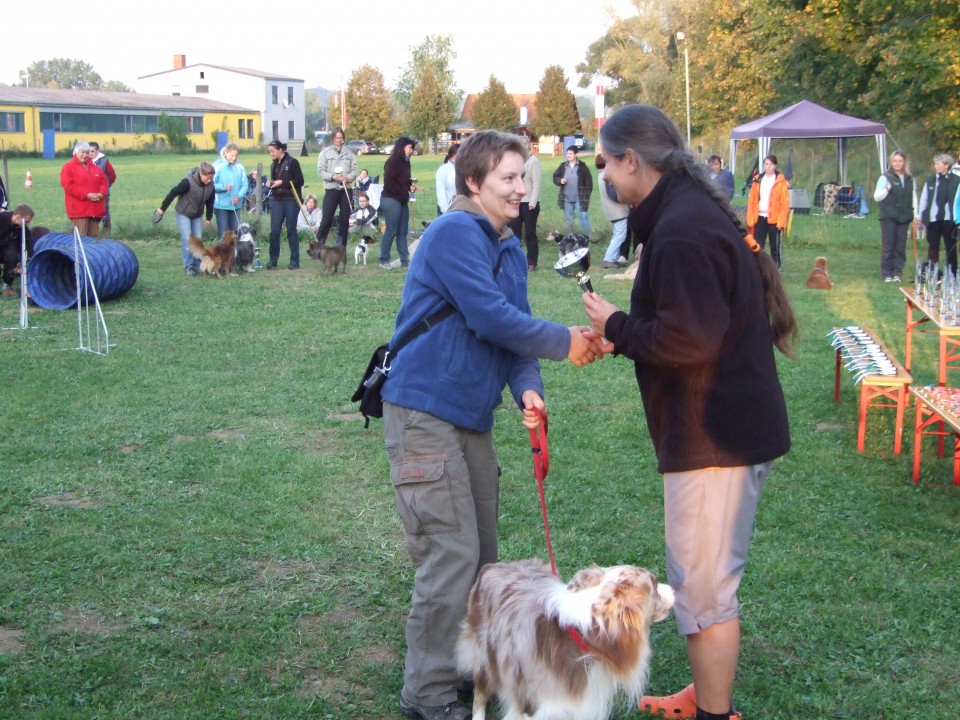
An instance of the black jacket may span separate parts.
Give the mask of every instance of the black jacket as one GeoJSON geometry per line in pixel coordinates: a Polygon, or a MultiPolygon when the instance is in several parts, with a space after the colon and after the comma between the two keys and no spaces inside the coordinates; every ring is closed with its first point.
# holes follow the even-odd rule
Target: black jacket
{"type": "Polygon", "coordinates": [[[282,180],[281,185],[272,189],[271,194],[272,199],[280,201],[294,199],[291,188],[295,188],[298,197],[302,200],[302,191],[304,180],[301,167],[297,159],[285,152],[280,158],[272,161],[270,173],[271,180],[282,180]]]}
{"type": "Polygon", "coordinates": [[[758,264],[734,224],[716,202],[689,177],[670,174],[663,176],[649,196],[630,215],[629,222],[643,248],[631,296],[630,313],[616,312],[606,321],[605,336],[615,344],[616,352],[633,360],[660,472],[677,472],[715,467],[736,467],[762,463],[786,454],[790,446],[786,407],[777,372],[758,264]]]}
{"type": "MultiPolygon", "coordinates": [[[[582,162],[578,160],[576,165],[577,171],[578,193],[580,208],[581,212],[588,212],[593,184],[590,169],[582,162]]],[[[562,209],[564,206],[564,187],[560,182],[564,176],[568,164],[565,160],[553,173],[553,180],[554,184],[560,187],[558,198],[558,206],[562,209]]]]}

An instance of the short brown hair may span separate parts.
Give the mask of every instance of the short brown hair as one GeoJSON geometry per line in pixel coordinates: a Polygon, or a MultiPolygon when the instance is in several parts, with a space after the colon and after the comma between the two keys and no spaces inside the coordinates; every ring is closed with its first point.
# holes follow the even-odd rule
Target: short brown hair
{"type": "Polygon", "coordinates": [[[485,130],[474,133],[462,143],[456,157],[455,178],[457,194],[469,197],[473,194],[467,184],[467,178],[472,179],[478,186],[482,185],[487,174],[497,166],[506,152],[516,152],[526,161],[528,153],[517,135],[494,130],[485,130]]]}

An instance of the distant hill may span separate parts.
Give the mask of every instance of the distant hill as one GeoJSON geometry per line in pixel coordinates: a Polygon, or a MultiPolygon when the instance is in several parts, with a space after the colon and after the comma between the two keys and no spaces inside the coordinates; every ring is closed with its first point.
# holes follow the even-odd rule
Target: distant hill
{"type": "Polygon", "coordinates": [[[319,86],[314,88],[305,88],[305,93],[313,93],[318,95],[322,107],[325,107],[328,100],[329,96],[337,91],[324,88],[319,86]]]}

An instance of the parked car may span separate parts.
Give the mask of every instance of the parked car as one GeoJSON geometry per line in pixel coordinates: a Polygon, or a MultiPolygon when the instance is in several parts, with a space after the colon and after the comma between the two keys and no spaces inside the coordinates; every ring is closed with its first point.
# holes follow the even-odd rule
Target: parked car
{"type": "Polygon", "coordinates": [[[345,146],[355,154],[360,155],[374,153],[378,150],[375,144],[364,140],[357,139],[346,142],[345,146]]]}
{"type": "Polygon", "coordinates": [[[388,142],[388,143],[380,145],[379,150],[380,154],[386,154],[388,155],[392,153],[394,148],[395,142],[393,141],[388,142]]]}

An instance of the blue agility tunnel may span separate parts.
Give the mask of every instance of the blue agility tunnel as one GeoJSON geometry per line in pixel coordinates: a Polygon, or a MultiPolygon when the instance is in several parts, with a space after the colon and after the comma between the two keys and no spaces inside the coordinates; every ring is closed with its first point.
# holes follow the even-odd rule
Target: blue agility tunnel
{"type": "MultiPolygon", "coordinates": [[[[28,265],[27,288],[32,301],[43,309],[64,310],[74,307],[77,301],[74,236],[69,233],[49,233],[42,236],[37,242],[28,265]]],[[[124,243],[114,240],[83,237],[82,242],[93,283],[100,302],[121,296],[134,286],[139,273],[139,263],[133,251],[124,243]]],[[[93,298],[81,261],[81,299],[88,304],[93,298]]]]}

